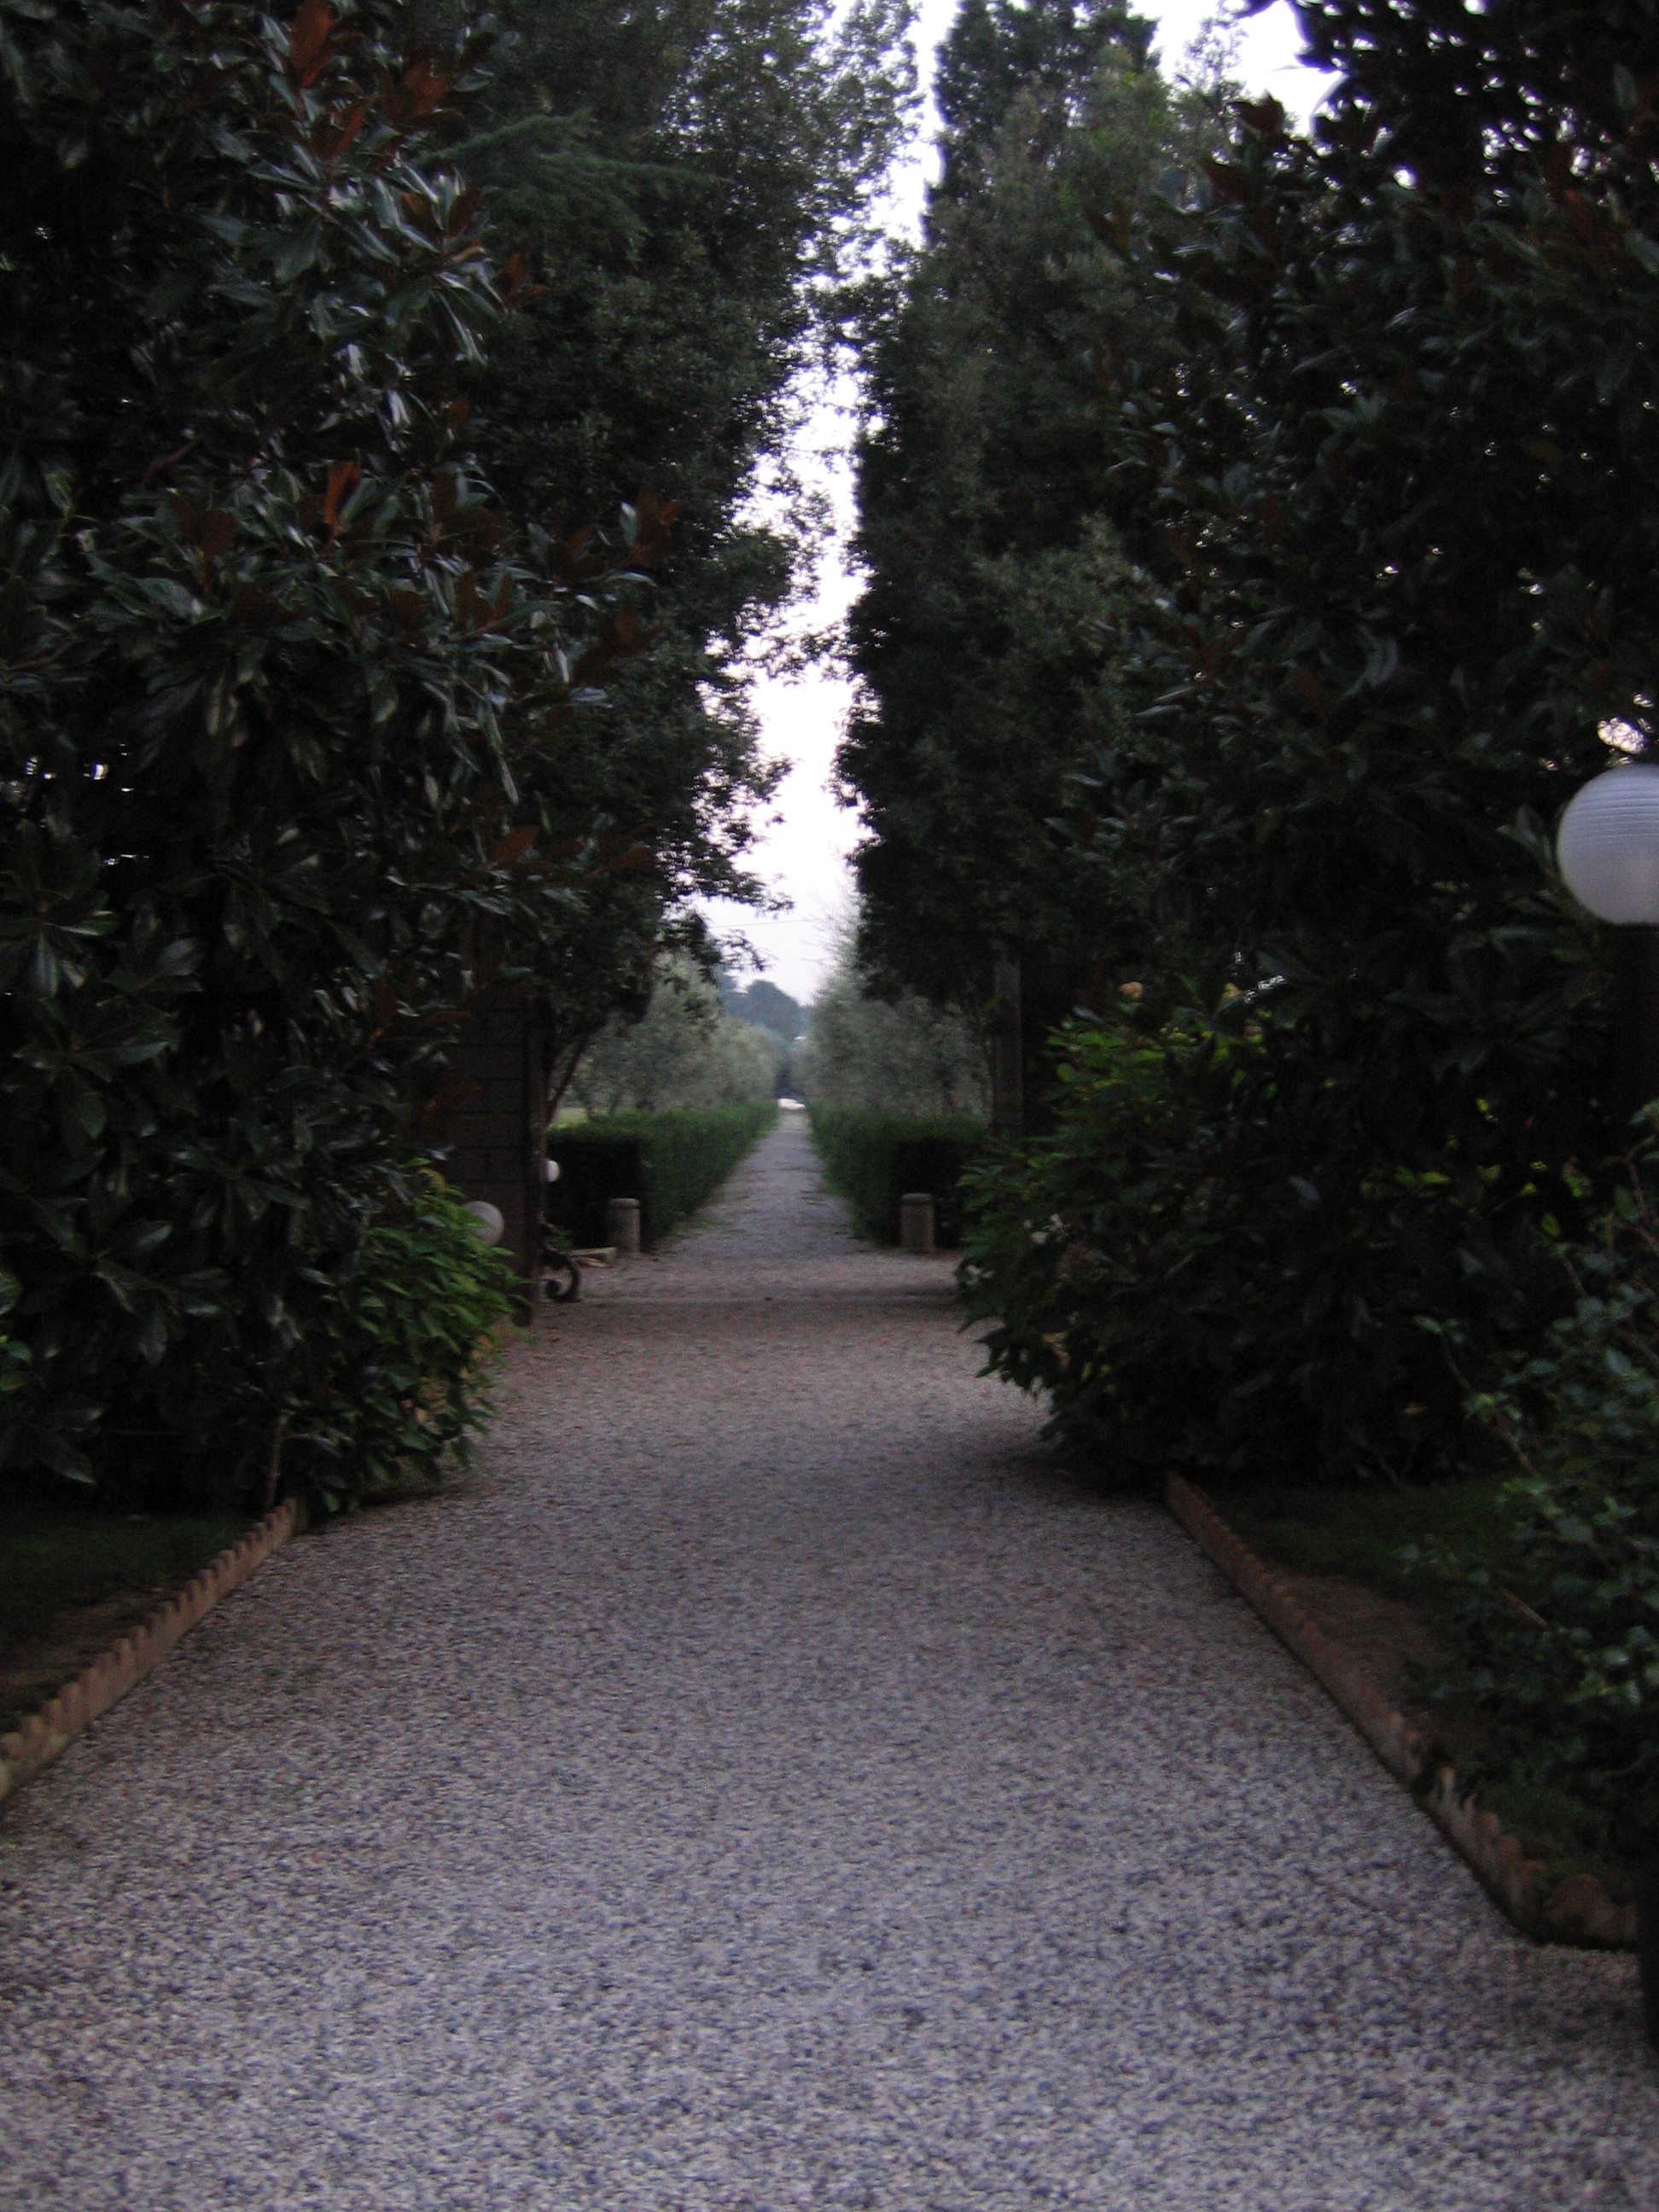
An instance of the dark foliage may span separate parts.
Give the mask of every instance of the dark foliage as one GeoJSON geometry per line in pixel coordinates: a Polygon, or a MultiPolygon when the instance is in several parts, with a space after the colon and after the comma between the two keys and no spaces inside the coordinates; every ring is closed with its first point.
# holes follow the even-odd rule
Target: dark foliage
{"type": "Polygon", "coordinates": [[[861,896],[860,957],[874,983],[982,1011],[1000,951],[1021,962],[1036,1103],[1043,1091],[1034,1063],[1047,1030],[1098,988],[1133,940],[1133,900],[1104,898],[1070,866],[1061,827],[1072,776],[1119,734],[1123,713],[1104,614],[1127,579],[1115,536],[1103,520],[1112,465],[1090,350],[1105,331],[1140,353],[1169,345],[1168,316],[1138,290],[1087,220],[1091,206],[1149,199],[1173,149],[1210,127],[1193,100],[1175,98],[1146,58],[1150,26],[1121,8],[965,8],[940,53],[945,177],[929,201],[923,246],[866,300],[868,409],[859,451],[859,552],[871,575],[848,622],[859,700],[837,762],[866,832],[854,860],[861,896]]]}
{"type": "Polygon", "coordinates": [[[1106,45],[1119,46],[1137,71],[1146,69],[1156,25],[1118,0],[1079,5],[1076,0],[1033,0],[1033,4],[1014,5],[1008,0],[965,0],[939,54],[933,94],[942,125],[943,197],[952,197],[968,185],[966,175],[995,143],[1017,103],[1033,98],[1044,107],[1063,111],[1092,76],[1106,45]]]}
{"type": "Polygon", "coordinates": [[[0,5],[0,112],[11,163],[0,220],[7,452],[0,475],[0,1101],[9,1139],[0,1182],[0,1254],[14,1282],[3,1462],[99,1483],[123,1496],[242,1498],[264,1489],[279,1448],[284,1480],[341,1493],[362,1415],[317,1390],[325,1337],[379,1328],[352,1300],[373,1276],[374,1239],[429,1212],[399,1167],[405,1089],[476,980],[556,967],[583,884],[579,859],[551,860],[544,794],[556,793],[568,702],[632,641],[634,611],[604,608],[604,558],[512,527],[471,465],[462,375],[521,288],[522,270],[495,264],[478,231],[479,198],[443,162],[477,58],[406,51],[401,8],[307,0],[289,25],[219,4],[54,6],[0,5]]]}
{"type": "Polygon", "coordinates": [[[461,1201],[431,1171],[416,1166],[386,1195],[369,1223],[353,1273],[323,1303],[306,1340],[305,1390],[283,1442],[283,1453],[304,1465],[313,1496],[326,1509],[401,1495],[438,1480],[450,1464],[466,1461],[471,1437],[490,1414],[489,1340],[515,1311],[520,1281],[504,1255],[485,1248],[461,1201]]]}
{"type": "MultiPolygon", "coordinates": [[[[1436,1547],[1432,1556],[1462,1590],[1465,1676],[1493,1723],[1488,1771],[1565,1786],[1606,1820],[1616,1846],[1634,1860],[1659,1851],[1659,1152],[1650,1135],[1585,1243],[1555,1242],[1573,1304],[1538,1342],[1471,1401],[1471,1411],[1507,1444],[1521,1470],[1499,1502],[1500,1543],[1488,1542],[1480,1560],[1436,1547]]],[[[1460,1332],[1436,1328],[1458,1368],[1465,1348],[1460,1332]]]]}
{"type": "MultiPolygon", "coordinates": [[[[772,792],[779,771],[762,758],[745,688],[755,647],[808,567],[815,520],[790,482],[784,450],[817,348],[836,332],[840,284],[868,246],[873,198],[897,142],[913,82],[903,0],[864,0],[835,16],[817,0],[676,0],[647,12],[602,0],[506,0],[495,69],[456,157],[528,258],[531,288],[521,312],[468,380],[480,410],[480,453],[492,482],[515,515],[569,529],[650,495],[674,511],[672,542],[650,606],[651,651],[615,672],[605,710],[569,732],[557,805],[572,839],[601,821],[625,870],[611,877],[599,919],[545,998],[556,1038],[556,1080],[617,1007],[642,1012],[663,942],[710,958],[692,895],[753,900],[745,860],[753,809],[772,792]]],[[[452,3],[423,9],[434,22],[454,25],[465,9],[452,3]]]]}
{"type": "MultiPolygon", "coordinates": [[[[1569,796],[1610,759],[1606,733],[1646,740],[1659,621],[1659,436],[1651,334],[1659,302],[1659,131],[1645,87],[1659,80],[1659,17],[1610,3],[1565,10],[1318,5],[1302,13],[1342,84],[1312,143],[1291,136],[1272,102],[1239,106],[1231,150],[1171,177],[1163,208],[1099,207],[1097,227],[1175,319],[1174,355],[1103,333],[1113,468],[1107,512],[1135,577],[1106,609],[1121,696],[1139,709],[1092,764],[1073,814],[1079,878],[1096,875],[1104,912],[1141,902],[1137,979],[1155,1029],[1176,1017],[1170,1084],[1139,1099],[1107,1036],[1084,1048],[1061,1144],[988,1192],[987,1299],[1003,1302],[1009,1368],[1109,1409],[1126,1375],[1155,1384],[1161,1368],[1122,1334],[1140,1284],[1167,1279],[1195,1314],[1205,1395],[1147,1401],[1144,1443],[1247,1472],[1293,1449],[1328,1474],[1450,1467],[1469,1443],[1459,1404],[1410,1337],[1416,1311],[1463,1328],[1478,1382],[1559,1310],[1559,1290],[1535,1258],[1543,1218],[1582,1232],[1583,1200],[1622,1134],[1605,1103],[1609,1000],[1603,940],[1556,884],[1547,829],[1569,796]],[[1019,1255],[1018,1228],[1054,1199],[1074,1247],[1101,1206],[1115,1236],[1131,1206],[1158,1200],[1157,1237],[1051,1267],[1019,1255]],[[1081,1316],[1062,1372],[1042,1348],[1054,1299],[1081,1316]]],[[[1152,1297],[1153,1338],[1182,1365],[1176,1313],[1152,1297]]]]}
{"type": "Polygon", "coordinates": [[[1138,1010],[1104,1025],[1076,1024],[1060,1036],[1053,1133],[993,1159],[968,1181],[969,1304],[996,1323],[988,1341],[994,1366],[1022,1386],[1047,1391],[1058,1433],[1125,1483],[1157,1486],[1172,1466],[1227,1480],[1321,1469],[1419,1483],[1453,1471],[1464,1444],[1459,1389],[1418,1322],[1425,1310],[1455,1316],[1487,1346],[1521,1344],[1551,1289],[1530,1243],[1509,1239],[1486,1174],[1451,1145],[1431,1167],[1382,1161],[1334,1193],[1283,1165],[1297,1125],[1279,1109],[1272,1076],[1279,1046],[1272,1019],[1232,1000],[1214,1018],[1195,1006],[1138,1010]]]}

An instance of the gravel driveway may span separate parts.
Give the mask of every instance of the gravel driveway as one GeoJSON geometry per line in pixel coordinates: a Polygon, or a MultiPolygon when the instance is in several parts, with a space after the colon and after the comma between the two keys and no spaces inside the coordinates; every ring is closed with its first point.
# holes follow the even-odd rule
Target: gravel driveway
{"type": "Polygon", "coordinates": [[[951,1304],[949,1263],[865,1251],[821,1194],[799,1119],[790,1118],[667,1255],[635,1263],[515,1354],[502,1422],[460,1494],[360,1519],[292,1547],[0,1819],[0,2204],[162,2212],[198,2207],[776,2212],[795,2206],[963,2212],[1057,2205],[1221,2212],[1659,2205],[1659,2068],[1640,2041],[1632,1963],[1525,1943],[1325,1700],[1162,1513],[1070,1486],[1046,1462],[1032,1407],[986,1380],[951,1304]]]}

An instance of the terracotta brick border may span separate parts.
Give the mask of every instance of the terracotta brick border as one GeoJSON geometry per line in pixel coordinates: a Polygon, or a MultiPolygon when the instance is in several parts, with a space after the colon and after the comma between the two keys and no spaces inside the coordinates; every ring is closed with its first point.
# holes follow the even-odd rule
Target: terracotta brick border
{"type": "Polygon", "coordinates": [[[247,1580],[300,1526],[300,1507],[292,1498],[277,1506],[234,1546],[227,1549],[146,1620],[135,1633],[122,1638],[12,1732],[0,1738],[0,1802],[62,1753],[70,1742],[155,1670],[163,1657],[225,1596],[247,1580]]]}
{"type": "Polygon", "coordinates": [[[1288,1583],[1249,1549],[1200,1491],[1176,1475],[1166,1486],[1170,1510],[1289,1650],[1307,1667],[1393,1774],[1407,1784],[1516,1925],[1534,1937],[1607,1948],[1635,1949],[1635,1906],[1617,1903],[1594,1875],[1575,1875],[1547,1890],[1544,1865],[1527,1858],[1518,1840],[1505,1832],[1496,1815],[1480,1810],[1474,1797],[1460,1791],[1454,1770],[1442,1765],[1424,1788],[1427,1747],[1419,1731],[1398,1711],[1357,1664],[1304,1612],[1288,1583]]]}

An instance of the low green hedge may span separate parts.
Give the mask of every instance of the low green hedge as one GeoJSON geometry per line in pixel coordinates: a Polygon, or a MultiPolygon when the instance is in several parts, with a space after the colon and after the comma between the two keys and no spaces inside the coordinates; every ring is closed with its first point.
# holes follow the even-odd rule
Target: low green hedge
{"type": "Polygon", "coordinates": [[[600,1246],[607,1241],[606,1208],[613,1197],[636,1197],[641,1205],[641,1243],[652,1245],[702,1205],[776,1121],[775,1103],[767,1100],[703,1110],[623,1113],[552,1128],[548,1150],[561,1174],[548,1193],[548,1214],[578,1248],[600,1246]]]}
{"type": "Polygon", "coordinates": [[[962,1202],[958,1187],[961,1176],[987,1140],[984,1126],[969,1118],[869,1113],[816,1103],[808,1109],[812,1136],[830,1186],[849,1201],[860,1233],[881,1243],[896,1243],[899,1237],[901,1199],[905,1193],[928,1191],[934,1198],[937,1241],[942,1248],[952,1249],[961,1242],[962,1202]]]}

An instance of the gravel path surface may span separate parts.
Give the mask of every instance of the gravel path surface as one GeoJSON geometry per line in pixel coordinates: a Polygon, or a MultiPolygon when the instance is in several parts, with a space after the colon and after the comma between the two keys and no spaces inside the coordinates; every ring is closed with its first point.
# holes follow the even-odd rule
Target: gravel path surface
{"type": "Polygon", "coordinates": [[[793,2206],[961,2212],[1051,2205],[1225,2212],[1659,2205],[1659,2069],[1641,2043],[1630,1960],[1534,1949],[1516,1936],[1338,1716],[1164,1516],[1068,1486],[1045,1462],[1030,1407],[984,1380],[950,1304],[949,1263],[864,1251],[817,1185],[800,1122],[789,1119],[675,1249],[612,1278],[516,1355],[507,1407],[485,1462],[461,1495],[359,1520],[292,1547],[0,1819],[0,2201],[5,2207],[586,2212],[779,2212],[793,2206]]]}

